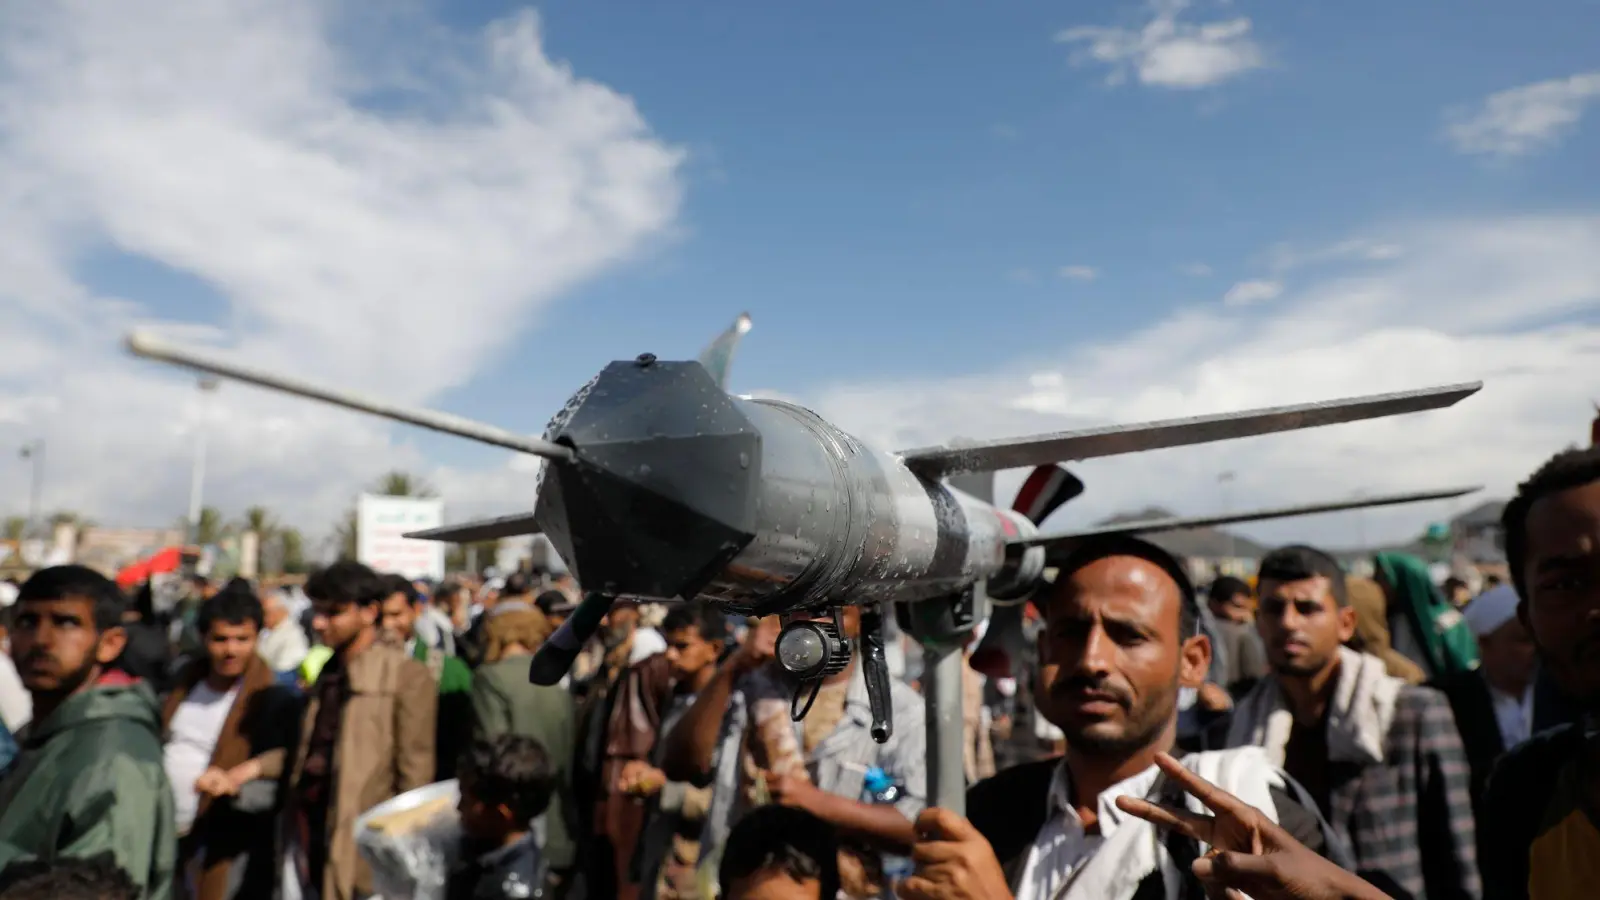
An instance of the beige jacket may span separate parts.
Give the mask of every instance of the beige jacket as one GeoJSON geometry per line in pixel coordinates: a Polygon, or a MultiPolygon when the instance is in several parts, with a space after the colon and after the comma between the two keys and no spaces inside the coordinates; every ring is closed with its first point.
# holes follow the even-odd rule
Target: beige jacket
{"type": "MultiPolygon", "coordinates": [[[[348,672],[350,696],[343,714],[332,763],[335,775],[334,806],[328,813],[327,826],[331,844],[321,892],[322,900],[350,900],[373,891],[371,872],[356,850],[353,825],[359,814],[397,795],[432,782],[435,774],[435,725],[439,692],[426,665],[409,658],[402,649],[380,643],[360,654],[350,663],[348,672]]],[[[291,785],[298,782],[319,705],[314,692],[306,708],[291,785]]]]}

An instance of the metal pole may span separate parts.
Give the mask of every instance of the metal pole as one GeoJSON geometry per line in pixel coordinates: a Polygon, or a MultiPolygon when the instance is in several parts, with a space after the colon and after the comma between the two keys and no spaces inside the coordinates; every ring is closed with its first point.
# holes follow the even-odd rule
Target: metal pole
{"type": "Polygon", "coordinates": [[[25,537],[30,537],[37,533],[41,504],[43,466],[45,443],[41,437],[22,449],[22,455],[29,460],[31,465],[30,482],[30,498],[25,537]]]}
{"type": "MultiPolygon", "coordinates": [[[[1221,487],[1223,510],[1225,514],[1231,513],[1231,493],[1230,486],[1235,478],[1235,473],[1231,471],[1225,471],[1218,476],[1218,482],[1221,487]]],[[[1236,555],[1236,549],[1235,536],[1232,530],[1227,530],[1227,546],[1228,564],[1231,569],[1233,560],[1236,555]]]]}
{"type": "Polygon", "coordinates": [[[207,424],[208,396],[218,388],[218,382],[211,378],[203,378],[197,384],[200,394],[195,441],[195,449],[191,477],[191,486],[188,516],[188,544],[198,545],[200,540],[200,519],[203,507],[203,486],[206,466],[208,429],[207,424]]]}
{"type": "MultiPolygon", "coordinates": [[[[1368,550],[1365,523],[1366,525],[1365,510],[1361,509],[1356,512],[1356,521],[1358,532],[1358,546],[1363,551],[1368,550]]],[[[1356,499],[1360,499],[1364,497],[1364,491],[1356,491],[1352,496],[1356,499]]]]}
{"type": "Polygon", "coordinates": [[[942,808],[964,816],[966,787],[964,756],[965,729],[963,695],[963,668],[966,660],[960,647],[923,643],[926,746],[928,754],[928,806],[942,808]]]}

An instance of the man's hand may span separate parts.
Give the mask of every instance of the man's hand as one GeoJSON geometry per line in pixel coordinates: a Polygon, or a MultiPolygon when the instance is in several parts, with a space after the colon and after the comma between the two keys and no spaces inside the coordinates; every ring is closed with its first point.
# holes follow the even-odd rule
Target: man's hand
{"type": "Polygon", "coordinates": [[[787,774],[780,775],[768,772],[764,779],[771,803],[804,810],[816,814],[820,806],[819,801],[823,796],[823,792],[805,775],[787,774]]]}
{"type": "Polygon", "coordinates": [[[1224,712],[1233,708],[1233,699],[1226,689],[1212,682],[1204,682],[1197,691],[1197,701],[1202,708],[1210,712],[1224,712]]]}
{"type": "Polygon", "coordinates": [[[725,665],[735,674],[742,674],[754,670],[774,658],[776,641],[781,628],[779,616],[769,616],[757,620],[754,624],[750,625],[743,642],[735,652],[729,656],[725,665]]]}
{"type": "Polygon", "coordinates": [[[1164,752],[1156,757],[1156,766],[1214,813],[1214,817],[1156,805],[1137,798],[1119,797],[1115,802],[1123,811],[1212,846],[1213,850],[1193,864],[1193,872],[1205,885],[1208,897],[1241,900],[1247,895],[1254,900],[1390,900],[1383,892],[1311,851],[1255,808],[1197,776],[1164,752]]]}
{"type": "Polygon", "coordinates": [[[210,767],[197,779],[194,786],[196,791],[203,795],[213,797],[230,796],[237,793],[237,786],[229,776],[228,772],[216,767],[210,767]]]}
{"type": "Polygon", "coordinates": [[[617,779],[616,789],[623,793],[643,797],[653,796],[661,790],[667,780],[662,772],[642,760],[629,760],[623,767],[617,779]]]}
{"type": "Polygon", "coordinates": [[[1012,894],[1001,866],[991,846],[969,821],[947,810],[932,808],[922,811],[915,824],[919,839],[911,854],[917,871],[902,882],[896,892],[902,900],[1012,900],[1012,894]]]}

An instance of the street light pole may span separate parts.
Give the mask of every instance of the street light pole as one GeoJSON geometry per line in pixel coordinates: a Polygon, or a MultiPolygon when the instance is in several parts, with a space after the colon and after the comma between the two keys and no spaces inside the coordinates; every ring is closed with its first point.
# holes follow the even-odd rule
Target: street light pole
{"type": "Polygon", "coordinates": [[[40,511],[45,443],[41,437],[22,447],[20,453],[21,457],[30,461],[31,468],[30,479],[30,498],[27,522],[24,537],[32,537],[37,531],[40,511]]]}
{"type": "Polygon", "coordinates": [[[194,457],[191,475],[191,486],[188,516],[188,544],[198,545],[200,538],[200,519],[203,506],[203,487],[206,465],[208,428],[207,417],[210,396],[219,386],[218,379],[207,377],[199,380],[197,386],[200,394],[195,441],[194,457]]]}
{"type": "MultiPolygon", "coordinates": [[[[1235,473],[1231,471],[1226,471],[1219,474],[1217,478],[1222,496],[1223,513],[1226,515],[1231,513],[1231,492],[1230,485],[1235,481],[1235,473]]],[[[1231,530],[1226,530],[1228,563],[1231,566],[1236,553],[1235,535],[1231,530]]]]}

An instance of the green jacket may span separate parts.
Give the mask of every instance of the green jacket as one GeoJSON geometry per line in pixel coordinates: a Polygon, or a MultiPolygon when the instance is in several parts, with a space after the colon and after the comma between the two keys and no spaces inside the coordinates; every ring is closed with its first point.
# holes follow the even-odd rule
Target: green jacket
{"type": "Polygon", "coordinates": [[[83,858],[108,853],[143,890],[146,900],[167,900],[172,896],[177,841],[172,790],[165,772],[158,705],[153,692],[141,682],[95,686],[68,699],[45,720],[30,723],[18,737],[21,748],[14,767],[0,783],[0,870],[14,861],[28,859],[83,858]]]}
{"type": "Polygon", "coordinates": [[[1480,662],[1477,639],[1461,614],[1434,585],[1426,564],[1419,558],[1402,553],[1387,552],[1374,555],[1374,565],[1379,581],[1387,586],[1391,607],[1398,604],[1428,658],[1423,661],[1431,678],[1474,670],[1480,662]]]}
{"type": "Polygon", "coordinates": [[[532,684],[529,680],[530,656],[517,655],[477,668],[472,686],[473,736],[485,739],[508,733],[533,737],[541,743],[558,772],[557,787],[546,814],[545,855],[553,868],[562,869],[572,866],[576,853],[574,838],[576,809],[571,794],[572,764],[575,735],[575,711],[573,699],[565,689],[532,684]]]}

